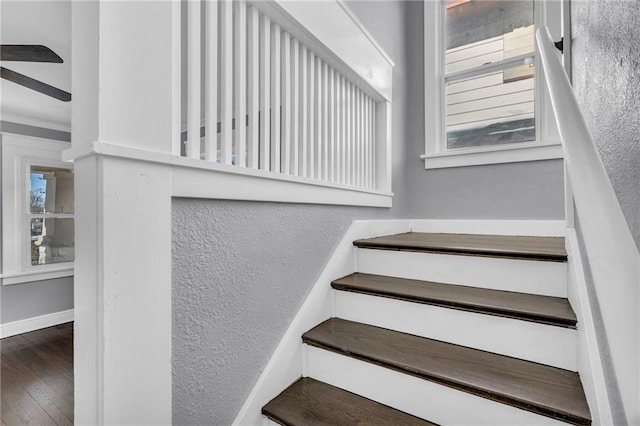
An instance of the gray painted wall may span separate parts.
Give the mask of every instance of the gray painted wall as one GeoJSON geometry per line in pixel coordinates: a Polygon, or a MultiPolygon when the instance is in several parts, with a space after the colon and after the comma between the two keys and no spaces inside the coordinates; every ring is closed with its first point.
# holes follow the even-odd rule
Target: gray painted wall
{"type": "Polygon", "coordinates": [[[73,277],[65,277],[56,279],[17,284],[5,286],[1,286],[0,291],[1,304],[0,313],[0,319],[2,324],[66,310],[73,309],[74,292],[73,287],[73,277]]]}
{"type": "Polygon", "coordinates": [[[235,417],[288,326],[352,220],[374,218],[561,218],[563,214],[562,189],[562,166],[560,161],[513,165],[487,166],[426,172],[419,157],[424,148],[422,56],[422,3],[395,1],[351,1],[347,3],[395,62],[393,88],[393,189],[395,193],[393,209],[385,209],[207,200],[174,199],[173,204],[173,422],[177,424],[229,424],[235,417]]]}
{"type": "Polygon", "coordinates": [[[564,219],[563,194],[563,160],[555,160],[452,168],[426,171],[419,155],[424,154],[424,54],[423,1],[409,1],[406,8],[407,18],[406,32],[407,68],[408,100],[406,165],[408,173],[407,180],[407,193],[410,199],[407,212],[408,216],[418,218],[493,219],[564,219]]]}
{"type": "Polygon", "coordinates": [[[585,0],[571,2],[573,51],[572,60],[574,88],[587,123],[635,240],[636,244],[640,248],[640,48],[640,13],[637,2],[622,0],[585,0]]]}

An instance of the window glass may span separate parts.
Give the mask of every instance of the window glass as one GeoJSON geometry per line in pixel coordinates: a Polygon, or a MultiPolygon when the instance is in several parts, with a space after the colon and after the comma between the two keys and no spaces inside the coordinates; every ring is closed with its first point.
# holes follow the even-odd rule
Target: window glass
{"type": "Polygon", "coordinates": [[[30,222],[31,233],[31,265],[41,265],[54,263],[69,262],[74,260],[74,218],[32,218],[30,222]]]}
{"type": "Polygon", "coordinates": [[[63,213],[72,214],[74,211],[74,187],[73,170],[38,166],[31,166],[30,175],[30,212],[33,214],[56,213],[63,213]]]}
{"type": "Polygon", "coordinates": [[[534,2],[525,0],[446,0],[444,4],[445,24],[445,72],[447,76],[445,85],[446,149],[478,147],[536,140],[535,115],[534,59],[534,2]],[[508,59],[523,55],[532,55],[517,63],[509,63],[508,59]],[[483,73],[476,68],[488,64],[494,64],[493,70],[483,73]]]}
{"type": "MultiPolygon", "coordinates": [[[[453,149],[475,147],[535,140],[535,90],[533,78],[512,78],[521,72],[521,64],[496,72],[492,72],[469,78],[449,82],[446,86],[446,115],[447,149],[453,149]]],[[[533,64],[523,66],[533,71],[533,64]]]]}

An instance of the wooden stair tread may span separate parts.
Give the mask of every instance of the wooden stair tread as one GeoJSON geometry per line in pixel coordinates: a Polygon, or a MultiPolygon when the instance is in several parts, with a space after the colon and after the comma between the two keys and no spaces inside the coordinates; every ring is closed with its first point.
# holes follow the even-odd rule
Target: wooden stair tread
{"type": "Polygon", "coordinates": [[[337,290],[348,291],[440,306],[457,309],[518,319],[571,328],[575,328],[578,320],[567,299],[562,298],[463,286],[361,273],[355,273],[332,282],[332,287],[337,290]]]}
{"type": "Polygon", "coordinates": [[[523,259],[553,261],[563,262],[567,260],[567,254],[565,249],[564,238],[560,237],[503,236],[491,235],[451,234],[425,233],[411,232],[408,233],[356,240],[353,244],[360,248],[415,251],[455,254],[460,254],[523,259]]]}
{"type": "Polygon", "coordinates": [[[589,410],[578,374],[570,371],[483,351],[336,318],[332,318],[317,326],[303,335],[303,341],[308,344],[438,383],[486,398],[508,404],[519,408],[574,424],[587,425],[591,423],[589,410]]]}
{"type": "Polygon", "coordinates": [[[428,426],[434,424],[403,412],[363,397],[316,380],[311,378],[301,378],[289,387],[263,407],[262,413],[274,421],[284,425],[298,426],[327,425],[352,425],[359,424],[363,425],[394,426],[398,425],[417,426],[428,426]]]}

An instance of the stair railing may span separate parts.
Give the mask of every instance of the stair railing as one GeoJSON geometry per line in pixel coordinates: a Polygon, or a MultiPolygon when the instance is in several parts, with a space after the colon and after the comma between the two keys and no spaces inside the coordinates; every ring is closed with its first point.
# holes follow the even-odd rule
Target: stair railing
{"type": "Polygon", "coordinates": [[[564,152],[565,175],[572,193],[566,193],[569,205],[573,201],[578,216],[593,280],[597,299],[601,312],[612,361],[628,421],[638,418],[640,369],[639,365],[640,257],[633,238],[603,164],[586,124],[570,82],[564,70],[550,34],[546,27],[541,27],[536,34],[537,43],[564,152]]]}
{"type": "Polygon", "coordinates": [[[182,136],[180,154],[188,158],[297,179],[366,190],[391,191],[388,161],[389,151],[390,107],[389,98],[376,87],[371,76],[364,75],[348,65],[284,10],[277,1],[213,0],[191,0],[183,3],[183,42],[187,47],[183,60],[187,82],[183,104],[183,121],[187,135],[182,136]]]}

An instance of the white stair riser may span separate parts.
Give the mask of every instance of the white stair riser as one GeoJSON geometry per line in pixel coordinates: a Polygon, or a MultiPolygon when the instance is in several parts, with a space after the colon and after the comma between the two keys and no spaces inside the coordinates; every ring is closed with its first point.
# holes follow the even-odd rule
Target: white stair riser
{"type": "Polygon", "coordinates": [[[423,280],[485,288],[561,297],[567,297],[567,263],[558,262],[536,261],[473,256],[451,255],[371,249],[357,249],[359,272],[423,280]]]}
{"type": "Polygon", "coordinates": [[[510,356],[570,370],[577,371],[577,356],[576,352],[577,336],[576,330],[501,317],[387,298],[334,290],[335,304],[334,316],[344,319],[377,326],[402,332],[510,356]]]}
{"type": "Polygon", "coordinates": [[[262,418],[262,426],[281,426],[280,424],[273,421],[267,417],[263,415],[262,418]]]}
{"type": "Polygon", "coordinates": [[[308,376],[419,417],[439,424],[466,425],[533,425],[537,426],[566,424],[546,417],[460,391],[425,380],[331,352],[306,345],[308,361],[308,376]]]}

